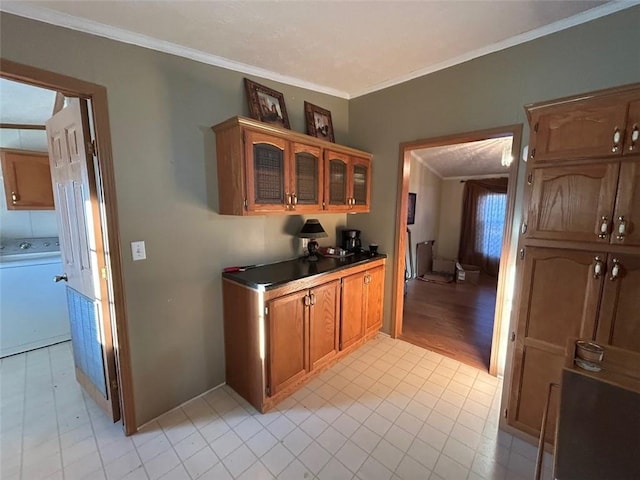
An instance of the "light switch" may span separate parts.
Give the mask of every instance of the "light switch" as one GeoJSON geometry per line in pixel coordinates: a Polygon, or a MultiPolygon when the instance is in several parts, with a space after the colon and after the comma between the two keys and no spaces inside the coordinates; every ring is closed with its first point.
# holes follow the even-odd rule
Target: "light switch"
{"type": "Polygon", "coordinates": [[[145,241],[136,241],[131,243],[132,259],[135,261],[142,260],[146,259],[145,241]]]}

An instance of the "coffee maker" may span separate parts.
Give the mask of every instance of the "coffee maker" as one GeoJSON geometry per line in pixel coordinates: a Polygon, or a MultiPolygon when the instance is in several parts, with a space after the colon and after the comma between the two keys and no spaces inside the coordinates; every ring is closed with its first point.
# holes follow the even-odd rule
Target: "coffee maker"
{"type": "Polygon", "coordinates": [[[350,252],[361,252],[361,247],[360,230],[350,229],[342,230],[342,248],[350,252]]]}

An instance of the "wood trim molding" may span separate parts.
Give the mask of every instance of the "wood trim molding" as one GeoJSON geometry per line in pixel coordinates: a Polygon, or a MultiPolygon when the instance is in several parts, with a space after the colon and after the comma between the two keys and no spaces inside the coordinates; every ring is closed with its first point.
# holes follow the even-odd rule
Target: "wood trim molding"
{"type": "Polygon", "coordinates": [[[6,129],[29,130],[46,130],[46,125],[28,124],[3,123],[0,123],[0,129],[6,129]]]}
{"type": "Polygon", "coordinates": [[[515,202],[523,124],[515,124],[501,127],[413,141],[400,144],[399,155],[399,172],[397,185],[395,238],[392,280],[391,336],[396,339],[402,331],[404,300],[404,278],[408,199],[411,157],[411,151],[418,149],[443,146],[508,136],[512,136],[512,150],[513,161],[510,167],[507,197],[507,206],[498,282],[489,373],[495,376],[498,371],[498,360],[500,356],[500,335],[504,314],[504,298],[508,274],[507,267],[510,261],[511,237],[515,206],[515,202]]]}
{"type": "Polygon", "coordinates": [[[116,353],[122,419],[125,432],[129,436],[137,431],[128,332],[128,324],[126,315],[124,286],[123,282],[115,184],[106,88],[100,85],[0,58],[0,77],[58,91],[66,96],[88,98],[92,102],[98,159],[97,163],[102,182],[102,192],[104,196],[106,233],[108,241],[107,256],[106,260],[110,267],[113,292],[115,319],[114,346],[116,353]]]}

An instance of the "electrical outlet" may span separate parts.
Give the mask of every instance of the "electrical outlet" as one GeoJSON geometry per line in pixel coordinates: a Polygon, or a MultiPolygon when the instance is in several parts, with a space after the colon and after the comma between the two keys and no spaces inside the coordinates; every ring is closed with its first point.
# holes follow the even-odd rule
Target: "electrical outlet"
{"type": "Polygon", "coordinates": [[[146,259],[145,241],[136,241],[131,243],[132,259],[135,261],[142,260],[146,259]]]}

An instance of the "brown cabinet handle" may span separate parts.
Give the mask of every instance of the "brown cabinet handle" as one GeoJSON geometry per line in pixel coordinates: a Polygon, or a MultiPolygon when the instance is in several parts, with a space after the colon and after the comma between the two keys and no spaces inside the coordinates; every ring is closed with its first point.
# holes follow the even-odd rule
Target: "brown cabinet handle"
{"type": "Polygon", "coordinates": [[[618,259],[614,258],[612,261],[613,265],[611,269],[611,274],[609,280],[611,281],[615,281],[620,275],[620,271],[621,267],[620,263],[618,259]]]}
{"type": "Polygon", "coordinates": [[[640,137],[640,133],[638,124],[637,123],[633,125],[633,128],[630,137],[631,143],[630,141],[629,150],[631,151],[635,149],[636,143],[640,137]]]}
{"type": "Polygon", "coordinates": [[[608,217],[606,216],[602,216],[601,219],[598,237],[602,239],[606,238],[609,231],[609,224],[608,217]]]}
{"type": "Polygon", "coordinates": [[[309,295],[305,295],[304,298],[304,304],[305,306],[309,306],[311,303],[310,297],[309,295]]]}
{"type": "Polygon", "coordinates": [[[622,135],[621,134],[619,127],[615,127],[612,139],[613,143],[611,152],[612,151],[613,153],[618,152],[622,135]]]}
{"type": "Polygon", "coordinates": [[[623,241],[625,236],[627,232],[627,220],[623,217],[625,216],[619,216],[618,219],[618,225],[616,229],[617,233],[616,237],[618,241],[623,241]]]}
{"type": "Polygon", "coordinates": [[[310,296],[310,305],[315,305],[316,303],[316,299],[315,294],[311,293],[310,296]]]}
{"type": "Polygon", "coordinates": [[[602,275],[603,271],[603,265],[602,260],[600,256],[596,256],[594,259],[594,271],[593,276],[595,279],[599,279],[602,275]]]}

